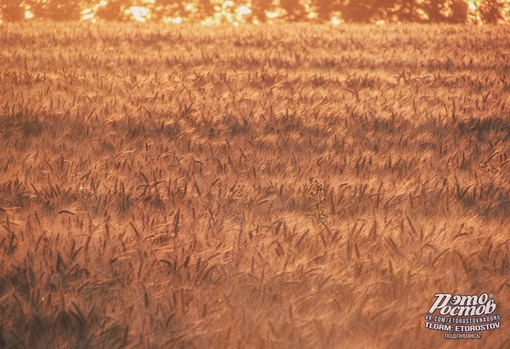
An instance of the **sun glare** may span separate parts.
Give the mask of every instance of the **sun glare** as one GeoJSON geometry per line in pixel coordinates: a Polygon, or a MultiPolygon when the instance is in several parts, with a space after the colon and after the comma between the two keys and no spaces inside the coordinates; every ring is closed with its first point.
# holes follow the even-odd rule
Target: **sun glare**
{"type": "Polygon", "coordinates": [[[150,10],[145,7],[133,6],[126,10],[125,14],[129,15],[130,13],[136,21],[142,22],[146,22],[147,19],[150,19],[150,10]]]}
{"type": "Polygon", "coordinates": [[[241,6],[235,11],[241,16],[248,15],[252,12],[250,8],[247,6],[241,6]]]}
{"type": "Polygon", "coordinates": [[[341,24],[342,23],[341,19],[340,19],[335,16],[333,18],[332,16],[331,23],[332,25],[336,26],[341,24]]]}
{"type": "Polygon", "coordinates": [[[163,20],[164,23],[173,24],[181,24],[182,22],[182,18],[180,17],[165,17],[163,20]]]}
{"type": "Polygon", "coordinates": [[[195,12],[196,10],[196,8],[194,4],[193,3],[189,3],[191,4],[186,5],[185,10],[189,12],[195,12]]]}
{"type": "Polygon", "coordinates": [[[95,21],[93,9],[89,8],[87,8],[81,12],[81,19],[86,21],[88,20],[95,21]]]}
{"type": "MultiPolygon", "coordinates": [[[[224,23],[228,23],[236,25],[249,21],[257,25],[261,20],[255,16],[251,17],[252,12],[252,6],[251,1],[245,2],[240,4],[232,0],[213,0],[214,6],[214,13],[201,21],[201,25],[218,25],[224,23]]],[[[124,14],[134,20],[140,22],[146,22],[151,20],[151,10],[154,10],[155,0],[139,0],[137,6],[132,6],[125,10],[124,14]]],[[[95,14],[100,7],[107,6],[111,0],[101,0],[89,8],[84,9],[81,13],[81,20],[96,22],[95,14]]],[[[470,15],[469,21],[480,23],[481,19],[479,11],[481,0],[466,0],[470,15]]],[[[285,17],[285,10],[281,8],[277,7],[270,10],[265,10],[265,19],[271,22],[285,17]]],[[[319,17],[316,9],[309,0],[303,2],[306,13],[306,17],[310,20],[314,21],[319,17]]],[[[199,11],[196,2],[184,2],[184,11],[190,14],[196,15],[199,11]]],[[[341,13],[334,11],[331,15],[330,24],[336,26],[344,23],[341,13]]],[[[173,17],[168,17],[164,16],[162,19],[164,23],[181,24],[184,20],[182,16],[173,17]]],[[[428,14],[421,8],[416,11],[422,19],[428,19],[428,14]]],[[[27,6],[25,14],[25,19],[33,19],[34,15],[27,6]]],[[[380,25],[387,23],[386,19],[375,22],[380,25]]],[[[510,17],[507,10],[502,14],[506,18],[510,17]]],[[[449,7],[447,10],[452,11],[449,7]]]]}
{"type": "Polygon", "coordinates": [[[280,11],[266,11],[266,13],[265,13],[267,18],[270,19],[275,19],[279,17],[280,13],[280,11]]]}

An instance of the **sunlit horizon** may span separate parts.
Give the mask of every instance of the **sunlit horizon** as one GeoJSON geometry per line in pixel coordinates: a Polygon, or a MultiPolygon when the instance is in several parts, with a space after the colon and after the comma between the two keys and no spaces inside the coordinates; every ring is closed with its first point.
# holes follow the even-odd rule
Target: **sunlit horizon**
{"type": "MultiPolygon", "coordinates": [[[[199,21],[201,25],[212,25],[227,24],[238,25],[244,23],[260,24],[260,20],[253,16],[251,1],[245,2],[238,4],[231,0],[213,1],[214,5],[214,14],[199,21]]],[[[143,23],[153,20],[153,12],[149,5],[154,5],[156,0],[144,0],[135,6],[131,6],[124,10],[123,14],[125,18],[133,21],[143,23]]],[[[102,0],[93,6],[82,10],[80,14],[80,20],[85,21],[98,22],[96,14],[99,9],[108,5],[109,0],[102,0]]],[[[283,20],[287,14],[286,10],[280,6],[270,9],[264,10],[264,22],[271,23],[279,20],[283,20]]],[[[468,22],[481,23],[481,17],[479,11],[481,0],[467,0],[469,15],[468,22]]],[[[312,5],[311,0],[306,0],[301,2],[306,12],[306,18],[309,20],[314,20],[318,18],[318,10],[312,5]]],[[[181,15],[175,16],[164,16],[160,19],[163,23],[176,24],[182,24],[186,22],[186,17],[181,15]]],[[[340,12],[333,12],[328,23],[335,26],[345,23],[340,12]]],[[[24,17],[27,20],[32,20],[36,18],[30,6],[26,6],[24,17]]],[[[197,10],[193,3],[188,3],[183,9],[188,13],[195,13],[197,10]]],[[[389,23],[400,22],[389,19],[380,19],[373,23],[380,25],[389,23]]],[[[418,15],[425,20],[429,18],[423,10],[418,10],[418,15]]],[[[510,19],[510,13],[506,11],[502,14],[506,21],[510,19]]],[[[509,0],[505,1],[510,4],[509,0]]]]}

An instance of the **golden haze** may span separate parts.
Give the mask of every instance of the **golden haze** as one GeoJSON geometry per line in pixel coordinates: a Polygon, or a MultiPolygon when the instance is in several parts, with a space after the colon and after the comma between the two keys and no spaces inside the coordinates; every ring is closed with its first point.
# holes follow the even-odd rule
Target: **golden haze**
{"type": "MultiPolygon", "coordinates": [[[[425,329],[423,319],[437,292],[493,295],[504,319],[509,318],[509,251],[508,236],[510,190],[508,160],[510,142],[508,30],[495,26],[353,26],[285,25],[268,27],[202,27],[26,23],[2,26],[0,41],[0,307],[0,342],[7,347],[72,348],[252,347],[267,348],[457,348],[459,341],[443,340],[442,333],[425,329]]],[[[502,320],[502,329],[483,333],[480,341],[463,341],[466,347],[508,348],[508,322],[502,320]]]]}

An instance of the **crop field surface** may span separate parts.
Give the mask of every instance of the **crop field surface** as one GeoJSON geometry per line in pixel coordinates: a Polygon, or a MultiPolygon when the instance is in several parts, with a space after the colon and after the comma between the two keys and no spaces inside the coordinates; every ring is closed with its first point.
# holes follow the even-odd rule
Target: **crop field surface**
{"type": "Polygon", "coordinates": [[[386,25],[285,25],[218,27],[136,24],[60,24],[37,22],[0,25],[0,348],[510,348],[510,80],[510,31],[508,26],[386,25]],[[425,316],[439,293],[491,296],[501,317],[500,328],[479,332],[481,339],[445,339],[443,331],[425,328],[425,316]]]}

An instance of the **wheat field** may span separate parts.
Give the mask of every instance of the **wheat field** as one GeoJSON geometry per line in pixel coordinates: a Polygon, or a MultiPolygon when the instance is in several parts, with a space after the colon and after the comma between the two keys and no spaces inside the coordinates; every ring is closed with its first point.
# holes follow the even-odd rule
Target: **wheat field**
{"type": "Polygon", "coordinates": [[[39,22],[0,25],[0,348],[509,348],[510,272],[509,267],[510,177],[510,32],[507,26],[390,25],[292,25],[217,27],[116,24],[53,24],[39,22]],[[424,317],[438,292],[466,295],[488,293],[497,302],[502,328],[483,332],[480,340],[445,340],[441,332],[424,328],[424,317]]]}

